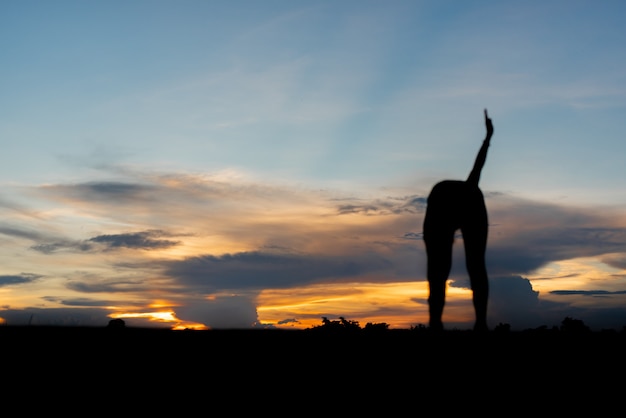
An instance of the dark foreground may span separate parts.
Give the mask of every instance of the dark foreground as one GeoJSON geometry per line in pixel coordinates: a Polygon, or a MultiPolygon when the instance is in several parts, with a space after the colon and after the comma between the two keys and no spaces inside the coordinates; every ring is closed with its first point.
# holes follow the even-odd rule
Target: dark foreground
{"type": "Polygon", "coordinates": [[[372,370],[388,368],[407,369],[423,369],[431,366],[480,367],[499,365],[498,369],[515,369],[517,364],[531,363],[534,368],[541,366],[556,367],[567,364],[581,368],[621,364],[626,356],[626,332],[607,332],[569,333],[548,331],[498,332],[479,334],[468,331],[446,331],[435,335],[426,330],[397,330],[346,332],[328,332],[314,329],[295,331],[267,330],[244,330],[174,331],[165,329],[90,327],[40,327],[36,326],[14,327],[0,327],[0,344],[5,360],[43,364],[64,362],[67,368],[79,360],[92,368],[99,364],[133,362],[140,364],[147,361],[184,367],[201,368],[211,364],[232,364],[232,368],[244,365],[252,370],[305,368],[309,365],[315,365],[316,371],[355,367],[372,370]]]}
{"type": "MultiPolygon", "coordinates": [[[[441,411],[483,411],[486,404],[494,408],[506,401],[506,413],[528,411],[553,405],[561,413],[565,411],[597,413],[622,400],[626,352],[626,334],[619,332],[572,334],[545,332],[491,332],[480,335],[467,331],[447,331],[438,335],[412,330],[387,330],[383,332],[330,333],[306,331],[234,330],[187,331],[122,328],[5,327],[0,327],[0,352],[3,363],[2,400],[27,399],[36,407],[40,396],[53,394],[54,401],[66,408],[76,400],[90,400],[90,410],[105,408],[131,414],[140,409],[144,414],[158,412],[183,416],[194,414],[200,404],[230,412],[217,414],[230,416],[266,414],[289,416],[329,415],[340,416],[360,414],[389,416],[430,415],[434,406],[441,411]]],[[[54,405],[45,404],[46,409],[55,409],[54,405]]]]}

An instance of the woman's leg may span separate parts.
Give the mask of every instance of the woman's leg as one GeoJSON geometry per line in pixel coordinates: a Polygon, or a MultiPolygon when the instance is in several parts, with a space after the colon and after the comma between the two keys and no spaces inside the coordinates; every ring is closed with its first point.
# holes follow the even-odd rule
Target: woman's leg
{"type": "Polygon", "coordinates": [[[452,251],[454,231],[451,232],[443,231],[431,237],[425,234],[425,240],[427,256],[427,276],[429,287],[429,295],[428,299],[429,307],[429,327],[435,331],[443,330],[442,316],[445,303],[446,289],[446,285],[452,262],[452,251]]]}
{"type": "Polygon", "coordinates": [[[474,329],[478,331],[485,331],[488,329],[487,324],[487,308],[489,293],[489,286],[485,258],[487,239],[487,224],[481,225],[480,222],[462,230],[463,235],[467,269],[473,294],[473,304],[475,312],[475,322],[474,329]]]}

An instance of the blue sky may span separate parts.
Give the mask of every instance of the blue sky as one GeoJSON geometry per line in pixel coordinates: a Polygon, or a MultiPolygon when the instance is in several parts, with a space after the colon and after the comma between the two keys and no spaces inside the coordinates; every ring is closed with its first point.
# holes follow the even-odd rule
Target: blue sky
{"type": "MultiPolygon", "coordinates": [[[[490,216],[488,263],[491,284],[490,323],[507,322],[514,328],[558,325],[565,315],[581,319],[595,328],[626,326],[626,217],[624,213],[626,72],[624,5],[621,1],[340,1],[25,1],[0,3],[0,137],[4,148],[0,156],[0,315],[7,323],[104,324],[118,315],[132,324],[191,327],[307,327],[327,316],[406,327],[427,321],[424,251],[420,237],[425,197],[436,180],[467,177],[484,135],[483,108],[487,108],[496,128],[481,181],[490,216]]],[[[450,326],[465,327],[473,321],[462,256],[462,246],[457,245],[444,319],[450,326]]]]}

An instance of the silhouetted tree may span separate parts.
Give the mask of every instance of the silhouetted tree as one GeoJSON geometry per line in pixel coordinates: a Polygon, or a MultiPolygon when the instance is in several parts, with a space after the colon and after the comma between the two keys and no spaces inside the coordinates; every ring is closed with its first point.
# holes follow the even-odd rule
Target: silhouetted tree
{"type": "Polygon", "coordinates": [[[561,324],[560,331],[564,333],[575,334],[582,334],[591,332],[591,329],[585,325],[583,321],[578,319],[574,319],[570,317],[566,317],[561,324]]]}

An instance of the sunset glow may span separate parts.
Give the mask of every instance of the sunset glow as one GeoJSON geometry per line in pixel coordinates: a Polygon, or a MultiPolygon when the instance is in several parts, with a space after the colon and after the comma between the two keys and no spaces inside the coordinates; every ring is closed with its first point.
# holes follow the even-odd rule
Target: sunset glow
{"type": "Polygon", "coordinates": [[[316,285],[303,288],[293,288],[288,290],[265,290],[257,298],[259,319],[262,323],[274,325],[279,328],[309,328],[320,325],[324,316],[334,320],[341,316],[353,320],[358,320],[361,326],[371,323],[387,323],[392,328],[407,328],[428,322],[425,306],[428,291],[425,282],[407,282],[405,283],[373,284],[369,283],[343,283],[336,285],[316,285]],[[298,321],[281,323],[285,318],[298,318],[298,321]]]}
{"type": "MultiPolygon", "coordinates": [[[[485,135],[485,108],[493,122],[494,131],[479,185],[484,195],[489,225],[486,258],[489,281],[488,325],[509,324],[513,330],[559,325],[565,317],[578,318],[594,329],[626,327],[626,140],[626,48],[626,2],[556,1],[540,2],[442,2],[431,0],[355,1],[185,1],[185,5],[161,0],[90,2],[29,0],[0,2],[0,41],[5,65],[0,67],[0,160],[0,325],[108,326],[110,319],[123,319],[127,327],[159,327],[179,330],[280,328],[303,329],[342,317],[360,324],[385,323],[391,328],[408,328],[428,323],[427,263],[422,231],[430,189],[442,179],[466,180],[485,135]]],[[[469,330],[474,320],[471,288],[465,263],[463,236],[456,235],[444,314],[445,327],[469,330]]]]}

